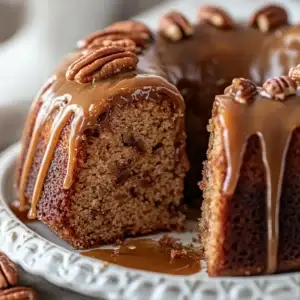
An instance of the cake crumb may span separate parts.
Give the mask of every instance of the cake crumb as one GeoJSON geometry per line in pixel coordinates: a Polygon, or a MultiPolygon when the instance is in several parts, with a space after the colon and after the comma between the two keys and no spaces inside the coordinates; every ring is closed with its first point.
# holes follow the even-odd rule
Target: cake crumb
{"type": "Polygon", "coordinates": [[[171,251],[170,256],[171,260],[178,258],[187,257],[187,253],[188,254],[186,249],[179,250],[171,249],[171,251]]]}
{"type": "Polygon", "coordinates": [[[195,260],[199,260],[202,259],[202,253],[201,249],[197,247],[196,248],[192,241],[189,244],[185,245],[177,238],[172,237],[166,234],[165,233],[158,241],[160,247],[165,249],[165,250],[170,252],[170,259],[171,261],[175,259],[187,257],[185,258],[191,258],[195,260]]]}

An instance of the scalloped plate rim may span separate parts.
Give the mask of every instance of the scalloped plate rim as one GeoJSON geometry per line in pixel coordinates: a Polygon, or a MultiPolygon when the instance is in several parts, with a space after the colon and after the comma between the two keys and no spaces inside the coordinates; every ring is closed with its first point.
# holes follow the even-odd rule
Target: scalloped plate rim
{"type": "Polygon", "coordinates": [[[0,216],[4,215],[5,220],[0,219],[0,250],[4,252],[13,260],[18,263],[29,273],[40,276],[57,286],[90,296],[100,296],[109,299],[130,299],[134,296],[138,299],[145,299],[145,294],[156,300],[165,300],[175,287],[178,298],[187,297],[186,299],[201,299],[201,295],[205,299],[207,290],[213,293],[212,300],[227,299],[249,300],[267,296],[279,300],[300,295],[300,272],[296,272],[273,275],[246,277],[227,277],[211,278],[207,277],[199,278],[199,274],[184,276],[179,276],[142,271],[110,264],[106,266],[104,262],[84,256],[55,244],[38,234],[18,220],[9,209],[4,194],[4,180],[7,176],[7,172],[13,165],[20,150],[20,142],[12,145],[0,154],[0,216]],[[31,253],[30,246],[33,239],[37,248],[47,248],[44,253],[31,253]],[[37,258],[44,260],[50,259],[51,263],[42,266],[37,262],[37,258]],[[52,260],[60,265],[51,273],[52,260]],[[24,259],[31,256],[33,262],[31,267],[24,259]],[[68,267],[74,272],[69,276],[68,267]],[[88,278],[86,282],[81,281],[83,277],[88,278]],[[17,242],[17,249],[11,250],[17,242]],[[144,293],[144,287],[150,288],[144,293]],[[56,257],[59,252],[60,260],[56,257]],[[18,236],[18,232],[23,234],[18,236]],[[110,282],[111,286],[106,283],[110,282]],[[242,289],[246,289],[248,293],[242,289]]]}

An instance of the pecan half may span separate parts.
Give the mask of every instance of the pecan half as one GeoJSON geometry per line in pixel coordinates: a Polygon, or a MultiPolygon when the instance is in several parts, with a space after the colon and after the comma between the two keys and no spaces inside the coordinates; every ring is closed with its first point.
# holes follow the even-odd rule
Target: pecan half
{"type": "Polygon", "coordinates": [[[207,5],[204,5],[199,8],[198,15],[198,21],[210,24],[216,27],[217,28],[226,29],[230,29],[234,28],[235,24],[234,22],[227,12],[219,7],[207,5]]]}
{"type": "Polygon", "coordinates": [[[161,33],[167,38],[172,41],[178,41],[184,38],[185,37],[191,36],[193,32],[193,28],[191,24],[185,16],[179,12],[175,11],[172,11],[162,16],[159,27],[161,33]]]}
{"type": "Polygon", "coordinates": [[[118,22],[111,25],[105,28],[104,30],[98,31],[90,35],[83,40],[80,40],[76,45],[81,49],[102,47],[103,40],[111,40],[115,41],[125,39],[130,39],[134,41],[138,48],[142,49],[146,48],[147,44],[152,40],[152,34],[149,28],[144,24],[140,22],[136,21],[121,21],[123,22],[118,22]]]}
{"type": "Polygon", "coordinates": [[[10,286],[14,286],[17,284],[19,277],[18,271],[16,266],[5,254],[0,252],[0,289],[6,288],[6,287],[10,286]]]}
{"type": "Polygon", "coordinates": [[[297,85],[300,86],[300,64],[298,65],[297,66],[290,69],[289,73],[289,77],[296,82],[297,85]]]}
{"type": "Polygon", "coordinates": [[[112,46],[124,48],[125,51],[129,51],[135,53],[137,53],[137,49],[136,45],[134,41],[130,39],[124,39],[120,40],[103,40],[102,42],[102,46],[104,47],[108,47],[112,46]]]}
{"type": "Polygon", "coordinates": [[[104,47],[97,49],[89,51],[81,56],[70,65],[66,72],[66,78],[69,80],[74,80],[80,83],[88,83],[97,80],[107,78],[116,74],[132,70],[136,68],[138,61],[137,55],[131,52],[127,51],[120,47],[111,46],[109,47],[104,47]]]}
{"type": "Polygon", "coordinates": [[[121,30],[125,32],[133,32],[140,33],[143,37],[148,39],[152,38],[152,33],[150,29],[143,23],[135,20],[128,20],[124,21],[116,22],[107,27],[108,28],[114,30],[121,30]]]}
{"type": "Polygon", "coordinates": [[[8,289],[1,291],[0,292],[0,300],[38,300],[38,297],[36,293],[33,289],[25,287],[16,287],[8,289]]]}
{"type": "Polygon", "coordinates": [[[285,25],[288,25],[288,15],[285,9],[279,6],[275,5],[270,5],[263,8],[258,11],[251,17],[249,21],[249,25],[255,28],[258,28],[261,32],[266,33],[285,25]]]}
{"type": "Polygon", "coordinates": [[[287,96],[296,94],[296,90],[297,86],[295,81],[291,78],[287,76],[279,76],[281,77],[276,77],[268,80],[263,84],[263,88],[267,94],[271,96],[273,99],[281,101],[285,100],[287,96]]]}
{"type": "Polygon", "coordinates": [[[244,104],[249,104],[253,101],[255,96],[257,93],[257,87],[254,82],[248,79],[242,78],[237,78],[233,79],[232,84],[229,88],[227,88],[225,92],[226,94],[230,94],[234,96],[234,100],[239,103],[244,104]]]}

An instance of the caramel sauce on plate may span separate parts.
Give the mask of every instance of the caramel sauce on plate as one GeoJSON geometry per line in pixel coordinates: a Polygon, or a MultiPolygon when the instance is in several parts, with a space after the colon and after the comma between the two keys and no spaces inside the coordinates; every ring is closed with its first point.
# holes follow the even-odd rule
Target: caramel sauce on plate
{"type": "Polygon", "coordinates": [[[30,206],[26,205],[24,210],[20,210],[20,205],[19,201],[15,201],[11,203],[10,203],[9,207],[14,214],[21,222],[26,224],[27,223],[36,221],[36,220],[28,218],[28,213],[30,209],[30,206]]]}
{"type": "Polygon", "coordinates": [[[126,241],[121,245],[113,249],[99,249],[84,251],[80,253],[83,255],[125,267],[148,271],[170,274],[177,275],[191,275],[200,271],[200,257],[196,249],[188,248],[184,255],[180,255],[172,258],[172,249],[173,248],[161,245],[157,241],[150,239],[140,239],[136,240],[130,240],[126,241]]]}

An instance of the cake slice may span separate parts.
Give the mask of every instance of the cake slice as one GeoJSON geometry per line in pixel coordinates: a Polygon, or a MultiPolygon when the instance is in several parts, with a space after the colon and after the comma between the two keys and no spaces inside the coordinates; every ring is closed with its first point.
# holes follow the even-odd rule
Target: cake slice
{"type": "Polygon", "coordinates": [[[204,179],[200,185],[204,195],[200,225],[200,236],[210,276],[263,274],[300,268],[300,174],[299,169],[300,163],[300,97],[296,93],[300,67],[290,69],[289,75],[271,79],[264,83],[263,88],[259,88],[251,81],[243,78],[234,80],[231,86],[226,89],[224,95],[217,96],[214,103],[212,117],[209,124],[210,138],[208,151],[203,173],[204,179]]]}
{"type": "Polygon", "coordinates": [[[176,88],[161,77],[144,74],[136,68],[138,60],[133,41],[124,40],[91,50],[74,53],[66,58],[51,80],[41,92],[32,106],[23,136],[22,151],[19,162],[17,183],[20,200],[20,209],[24,209],[26,204],[30,206],[29,217],[39,219],[59,236],[76,248],[86,248],[115,242],[126,237],[140,235],[163,230],[182,229],[184,220],[183,203],[184,176],[189,166],[185,151],[184,112],[184,102],[176,88]]]}

